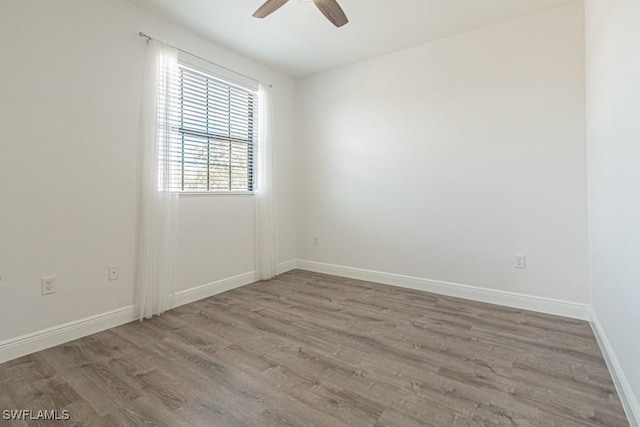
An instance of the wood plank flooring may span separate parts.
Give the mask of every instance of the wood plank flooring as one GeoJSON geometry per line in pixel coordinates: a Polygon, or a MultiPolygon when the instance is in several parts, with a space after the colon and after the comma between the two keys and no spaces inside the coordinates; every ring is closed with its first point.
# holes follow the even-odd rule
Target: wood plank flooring
{"type": "Polygon", "coordinates": [[[0,365],[0,425],[152,426],[563,426],[629,426],[592,331],[586,322],[501,307],[415,291],[297,270],[280,276],[277,280],[257,283],[173,310],[151,321],[135,322],[0,365]],[[4,421],[1,416],[4,409],[69,410],[70,421],[4,421]]]}

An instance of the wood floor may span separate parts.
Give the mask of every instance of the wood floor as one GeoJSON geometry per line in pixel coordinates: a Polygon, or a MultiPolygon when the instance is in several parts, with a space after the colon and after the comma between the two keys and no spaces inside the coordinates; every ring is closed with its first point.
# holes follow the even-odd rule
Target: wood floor
{"type": "Polygon", "coordinates": [[[0,425],[20,426],[26,423],[2,421],[2,409],[69,410],[70,422],[32,422],[28,425],[145,426],[457,426],[629,426],[592,332],[586,322],[506,308],[420,292],[295,270],[269,282],[257,283],[173,310],[151,321],[135,322],[0,365],[0,425]]]}

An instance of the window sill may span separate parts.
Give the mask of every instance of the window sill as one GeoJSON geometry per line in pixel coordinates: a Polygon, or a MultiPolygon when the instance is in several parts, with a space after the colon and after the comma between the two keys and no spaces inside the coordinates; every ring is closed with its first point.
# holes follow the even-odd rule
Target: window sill
{"type": "Polygon", "coordinates": [[[224,196],[231,196],[235,197],[242,196],[255,196],[255,191],[248,192],[244,191],[236,191],[234,192],[175,192],[181,197],[188,197],[195,196],[193,197],[213,196],[217,197],[224,196]]]}

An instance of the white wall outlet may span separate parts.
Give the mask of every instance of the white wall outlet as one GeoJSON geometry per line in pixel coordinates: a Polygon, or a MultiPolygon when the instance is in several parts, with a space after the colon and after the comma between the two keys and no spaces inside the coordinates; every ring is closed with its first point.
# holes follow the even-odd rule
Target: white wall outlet
{"type": "Polygon", "coordinates": [[[318,236],[314,236],[313,239],[313,245],[315,246],[319,246],[319,238],[318,236]]]}
{"type": "Polygon", "coordinates": [[[111,265],[109,268],[109,280],[112,281],[120,279],[120,266],[118,265],[111,265]]]}
{"type": "Polygon", "coordinates": [[[54,276],[47,276],[41,278],[41,295],[43,296],[52,294],[56,293],[56,277],[54,276]]]}
{"type": "Polygon", "coordinates": [[[515,268],[518,269],[525,269],[526,267],[526,256],[524,255],[515,255],[515,268]]]}

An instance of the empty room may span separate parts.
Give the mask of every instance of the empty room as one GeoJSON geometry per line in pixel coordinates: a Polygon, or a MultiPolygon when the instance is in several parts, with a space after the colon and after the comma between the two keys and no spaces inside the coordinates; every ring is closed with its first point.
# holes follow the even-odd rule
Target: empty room
{"type": "Polygon", "coordinates": [[[457,426],[640,426],[640,0],[0,0],[0,405],[0,426],[457,426]]]}

